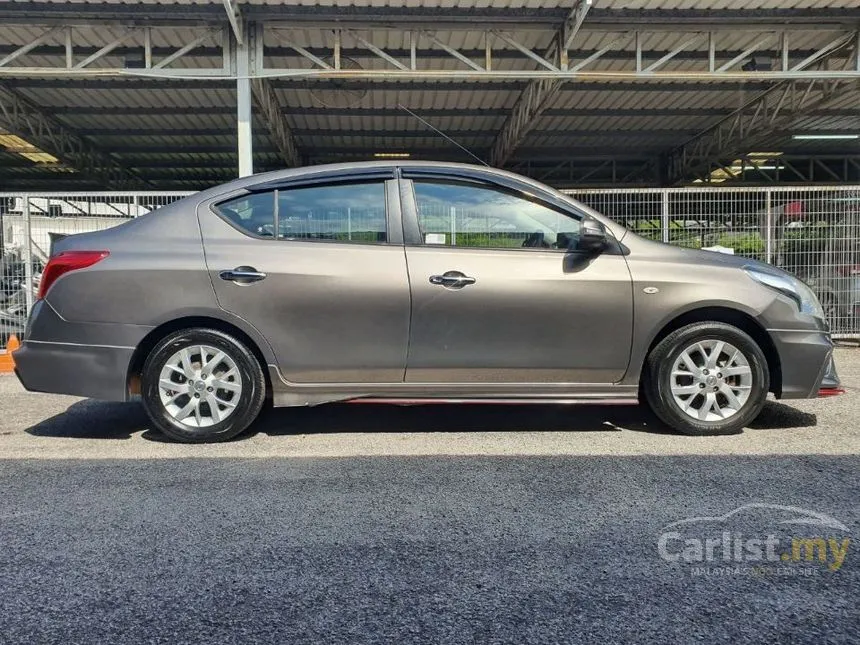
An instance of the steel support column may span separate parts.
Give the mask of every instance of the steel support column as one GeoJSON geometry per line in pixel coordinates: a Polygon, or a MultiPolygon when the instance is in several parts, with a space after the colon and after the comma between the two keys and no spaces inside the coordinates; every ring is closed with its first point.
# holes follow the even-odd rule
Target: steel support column
{"type": "Polygon", "coordinates": [[[249,44],[248,38],[243,38],[244,43],[233,42],[236,66],[237,112],[237,148],[239,177],[245,177],[253,174],[252,107],[251,72],[249,44]]]}

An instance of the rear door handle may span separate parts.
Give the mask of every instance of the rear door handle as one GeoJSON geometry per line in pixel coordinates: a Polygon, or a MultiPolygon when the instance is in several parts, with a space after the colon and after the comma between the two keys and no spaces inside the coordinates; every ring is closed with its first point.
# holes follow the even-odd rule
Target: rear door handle
{"type": "Polygon", "coordinates": [[[219,276],[222,280],[231,281],[237,284],[249,284],[263,280],[267,277],[267,273],[259,272],[253,267],[243,265],[230,270],[223,270],[219,272],[219,276]]]}
{"type": "Polygon", "coordinates": [[[476,284],[476,279],[466,275],[459,271],[447,271],[443,274],[439,275],[431,275],[428,281],[432,284],[442,286],[451,289],[459,289],[472,284],[476,284]]]}

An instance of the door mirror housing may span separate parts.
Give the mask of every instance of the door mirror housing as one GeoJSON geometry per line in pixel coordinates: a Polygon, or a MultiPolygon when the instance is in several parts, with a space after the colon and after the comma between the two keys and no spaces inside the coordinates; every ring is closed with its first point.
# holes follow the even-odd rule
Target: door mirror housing
{"type": "Polygon", "coordinates": [[[590,253],[598,253],[604,250],[608,244],[608,235],[605,227],[601,222],[589,217],[585,217],[582,222],[579,239],[574,250],[590,253]]]}

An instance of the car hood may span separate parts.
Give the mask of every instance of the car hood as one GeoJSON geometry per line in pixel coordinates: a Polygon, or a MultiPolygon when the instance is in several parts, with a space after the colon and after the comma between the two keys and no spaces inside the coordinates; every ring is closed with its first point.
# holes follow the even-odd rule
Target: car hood
{"type": "Polygon", "coordinates": [[[677,262],[693,264],[698,266],[733,267],[740,269],[747,267],[755,268],[760,271],[777,275],[791,275],[789,272],[761,261],[742,256],[678,246],[646,239],[630,231],[623,239],[624,245],[629,247],[633,253],[644,253],[677,262]]]}

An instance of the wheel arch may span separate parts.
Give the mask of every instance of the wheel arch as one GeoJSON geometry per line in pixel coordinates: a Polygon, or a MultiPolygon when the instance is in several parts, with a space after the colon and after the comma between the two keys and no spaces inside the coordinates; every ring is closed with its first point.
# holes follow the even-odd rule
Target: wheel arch
{"type": "MultiPolygon", "coordinates": [[[[779,355],[775,345],[765,329],[757,320],[750,315],[740,310],[721,306],[708,306],[687,311],[678,315],[667,322],[653,337],[643,358],[643,364],[656,346],[667,336],[678,329],[694,323],[709,322],[719,322],[734,326],[748,334],[756,343],[765,355],[770,376],[770,390],[779,398],[782,392],[782,373],[779,355]]],[[[640,370],[639,378],[642,379],[642,364],[640,370]]]]}
{"type": "Polygon", "coordinates": [[[173,319],[163,323],[154,328],[139,342],[132,355],[129,365],[126,380],[127,397],[140,393],[140,377],[146,358],[158,342],[173,332],[196,327],[210,328],[230,334],[247,346],[258,361],[266,379],[267,397],[272,397],[272,385],[267,361],[259,343],[254,340],[249,333],[236,325],[219,318],[202,315],[193,315],[173,319]]]}

